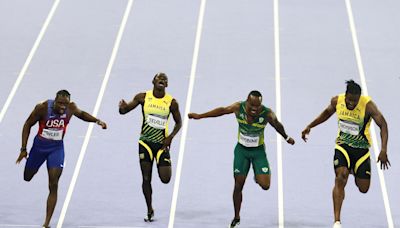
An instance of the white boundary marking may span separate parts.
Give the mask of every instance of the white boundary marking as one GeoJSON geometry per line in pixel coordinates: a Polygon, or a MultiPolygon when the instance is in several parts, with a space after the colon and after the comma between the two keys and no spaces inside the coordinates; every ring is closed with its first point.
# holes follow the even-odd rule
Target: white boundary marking
{"type": "MultiPolygon", "coordinates": [[[[355,23],[350,0],[345,0],[349,21],[353,43],[357,64],[364,95],[368,95],[368,91],[367,86],[365,74],[361,56],[360,49],[357,36],[355,23]]],[[[389,228],[393,228],[394,226],[389,201],[387,190],[386,186],[383,172],[380,168],[380,164],[376,163],[382,194],[388,225],[389,228]]],[[[372,145],[374,150],[375,156],[375,160],[377,160],[379,153],[378,142],[375,127],[373,124],[370,128],[371,130],[371,137],[373,142],[372,145]]]]}
{"type": "MultiPolygon", "coordinates": [[[[275,75],[276,97],[276,114],[277,118],[281,121],[281,86],[280,79],[281,81],[280,50],[280,38],[279,34],[280,30],[279,23],[279,0],[274,0],[274,7],[273,5],[274,13],[274,39],[275,61],[275,75]]],[[[278,220],[279,228],[284,228],[284,208],[283,210],[284,205],[283,200],[284,202],[283,185],[283,173],[282,150],[282,136],[277,132],[277,164],[278,186],[278,220]]]]}
{"type": "MultiPolygon", "coordinates": [[[[114,62],[115,62],[116,57],[126,24],[133,4],[133,0],[129,0],[120,26],[112,52],[109,63],[107,67],[106,71],[93,112],[93,116],[97,116],[99,111],[106,87],[107,86],[114,62]]],[[[75,186],[80,170],[89,142],[93,130],[94,124],[90,123],[88,127],[82,147],[75,168],[65,200],[60,215],[57,226],[57,228],[62,228],[65,217],[75,186]]]]}
{"type": "Polygon", "coordinates": [[[52,19],[59,4],[60,0],[55,0],[51,9],[44,23],[34,44],[17,78],[17,79],[14,84],[0,113],[0,123],[1,123],[14,97],[19,86],[22,81],[29,66],[34,56],[49,25],[52,19]]]}
{"type": "MultiPolygon", "coordinates": [[[[76,227],[83,228],[146,228],[142,226],[116,226],[108,225],[110,226],[94,225],[81,225],[83,226],[78,226],[76,227]]],[[[38,225],[18,224],[0,224],[0,227],[15,227],[15,228],[19,227],[24,228],[29,227],[33,227],[38,228],[43,227],[38,225]]]]}
{"type": "Polygon", "coordinates": [[[0,224],[0,227],[20,227],[24,228],[29,227],[42,227],[38,225],[19,224],[0,224]]]}
{"type": "Polygon", "coordinates": [[[177,165],[174,186],[172,199],[170,213],[169,223],[168,228],[174,228],[174,222],[178,197],[181,174],[185,149],[185,145],[188,127],[188,122],[189,120],[187,115],[190,111],[193,91],[195,79],[197,68],[198,57],[199,53],[203,22],[206,4],[206,0],[202,0],[199,11],[198,21],[195,42],[191,69],[190,78],[186,103],[183,121],[182,132],[180,142],[180,146],[177,165]]]}
{"type": "Polygon", "coordinates": [[[140,226],[104,226],[88,225],[81,225],[83,226],[78,226],[78,228],[144,228],[146,227],[140,226]]]}

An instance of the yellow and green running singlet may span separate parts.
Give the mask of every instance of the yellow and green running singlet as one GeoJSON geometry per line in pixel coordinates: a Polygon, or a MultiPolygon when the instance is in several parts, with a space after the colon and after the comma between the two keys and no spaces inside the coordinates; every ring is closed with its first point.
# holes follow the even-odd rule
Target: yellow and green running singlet
{"type": "Polygon", "coordinates": [[[361,96],[357,105],[353,110],[348,110],[346,106],[345,99],[345,94],[340,94],[338,97],[338,101],[336,107],[336,112],[338,119],[338,135],[336,139],[336,144],[346,144],[354,148],[370,148],[370,136],[369,129],[371,121],[371,116],[365,116],[366,108],[367,103],[372,99],[368,96],[361,96]]]}
{"type": "Polygon", "coordinates": [[[246,147],[257,147],[264,144],[264,130],[268,122],[267,119],[267,115],[270,111],[270,109],[262,105],[262,110],[260,114],[256,117],[253,123],[247,123],[247,116],[245,107],[246,103],[245,101],[241,102],[239,113],[236,114],[236,118],[239,125],[238,142],[242,145],[246,147]]]}
{"type": "Polygon", "coordinates": [[[170,112],[170,106],[173,98],[170,94],[166,94],[163,98],[158,98],[154,97],[152,90],[146,92],[144,104],[142,109],[143,115],[143,121],[141,133],[140,140],[150,141],[156,143],[163,143],[164,139],[168,136],[168,120],[170,112]]]}

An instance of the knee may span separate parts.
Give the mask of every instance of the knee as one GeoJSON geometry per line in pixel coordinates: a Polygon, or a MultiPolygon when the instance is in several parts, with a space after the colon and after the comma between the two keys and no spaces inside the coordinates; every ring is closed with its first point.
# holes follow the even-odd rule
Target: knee
{"type": "Polygon", "coordinates": [[[161,182],[165,184],[168,184],[170,181],[171,177],[169,176],[167,177],[160,177],[161,182]]]}
{"type": "Polygon", "coordinates": [[[243,188],[243,184],[237,183],[235,183],[234,187],[234,191],[239,192],[241,192],[243,188]]]}
{"type": "Polygon", "coordinates": [[[142,180],[143,178],[143,183],[150,183],[151,181],[151,176],[147,175],[143,175],[142,180]]]}
{"type": "Polygon", "coordinates": [[[28,176],[24,175],[24,181],[29,182],[32,180],[33,176],[28,176]]]}
{"type": "Polygon", "coordinates": [[[28,181],[27,182],[31,181],[35,174],[36,174],[37,170],[29,170],[25,169],[24,172],[23,177],[24,181],[28,181]]]}
{"type": "Polygon", "coordinates": [[[57,191],[58,187],[58,183],[56,182],[50,182],[49,185],[49,190],[52,191],[57,191]]]}
{"type": "Polygon", "coordinates": [[[270,186],[270,184],[260,184],[261,188],[264,190],[269,190],[270,186]]]}
{"type": "Polygon", "coordinates": [[[365,194],[366,193],[367,193],[369,189],[367,188],[368,189],[359,188],[359,190],[360,192],[365,194]]]}
{"type": "Polygon", "coordinates": [[[342,185],[346,184],[347,180],[347,178],[346,174],[342,173],[341,173],[337,174],[337,175],[335,179],[335,183],[338,184],[342,185]]]}
{"type": "Polygon", "coordinates": [[[363,187],[365,186],[358,186],[360,192],[365,194],[366,193],[368,192],[369,188],[369,186],[363,187]]]}

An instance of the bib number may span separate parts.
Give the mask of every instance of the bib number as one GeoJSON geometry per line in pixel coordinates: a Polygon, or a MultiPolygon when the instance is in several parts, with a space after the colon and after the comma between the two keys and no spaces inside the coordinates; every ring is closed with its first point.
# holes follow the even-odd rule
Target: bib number
{"type": "Polygon", "coordinates": [[[359,125],[352,123],[343,121],[339,121],[339,127],[340,131],[349,134],[354,135],[358,135],[359,133],[359,125]]]}
{"type": "Polygon", "coordinates": [[[147,122],[149,125],[150,126],[157,129],[165,129],[167,124],[167,119],[165,118],[160,117],[152,115],[148,115],[147,122]]]}
{"type": "Polygon", "coordinates": [[[259,145],[259,141],[260,137],[258,136],[248,136],[244,135],[241,133],[239,133],[239,143],[244,146],[247,147],[258,147],[259,145]]]}
{"type": "Polygon", "coordinates": [[[54,140],[62,140],[63,130],[44,129],[43,130],[41,134],[42,137],[47,139],[54,140]]]}

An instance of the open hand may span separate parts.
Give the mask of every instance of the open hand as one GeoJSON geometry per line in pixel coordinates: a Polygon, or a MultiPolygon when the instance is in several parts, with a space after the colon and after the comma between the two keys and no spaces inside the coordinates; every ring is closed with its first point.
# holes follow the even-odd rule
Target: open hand
{"type": "Polygon", "coordinates": [[[16,164],[19,164],[22,160],[23,159],[25,158],[26,159],[28,154],[27,151],[21,151],[18,158],[17,157],[16,164]]]}
{"type": "Polygon", "coordinates": [[[388,159],[386,151],[383,151],[381,150],[380,154],[379,154],[377,162],[381,162],[381,169],[386,170],[384,169],[388,169],[391,165],[388,159]]]}

